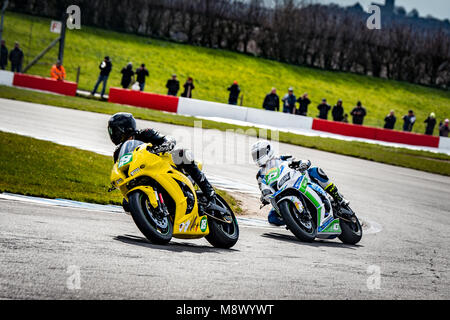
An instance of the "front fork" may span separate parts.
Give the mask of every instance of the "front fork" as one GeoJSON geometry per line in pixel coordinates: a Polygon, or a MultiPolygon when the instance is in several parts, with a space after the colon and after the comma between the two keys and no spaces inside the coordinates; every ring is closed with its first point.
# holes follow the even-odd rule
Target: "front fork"
{"type": "Polygon", "coordinates": [[[302,202],[297,196],[291,195],[292,196],[287,196],[282,198],[276,202],[274,201],[272,201],[272,205],[275,210],[280,217],[282,217],[282,216],[279,209],[278,203],[280,203],[282,201],[287,200],[293,203],[296,208],[300,214],[304,212],[308,215],[311,220],[312,218],[309,212],[302,202]]]}
{"type": "Polygon", "coordinates": [[[141,191],[146,194],[148,198],[151,205],[155,211],[157,213],[165,217],[169,215],[168,211],[161,193],[158,193],[157,189],[149,186],[138,186],[128,191],[127,195],[133,192],[138,190],[141,191]]]}

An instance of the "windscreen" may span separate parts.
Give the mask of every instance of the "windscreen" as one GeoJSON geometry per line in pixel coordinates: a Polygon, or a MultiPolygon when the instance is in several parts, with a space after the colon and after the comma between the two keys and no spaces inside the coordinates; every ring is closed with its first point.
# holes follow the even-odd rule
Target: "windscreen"
{"type": "Polygon", "coordinates": [[[128,153],[132,153],[138,146],[143,144],[145,143],[139,140],[129,140],[124,143],[123,144],[119,153],[118,159],[119,159],[124,155],[128,153]]]}
{"type": "Polygon", "coordinates": [[[265,175],[274,168],[278,168],[282,163],[283,162],[279,159],[275,158],[267,162],[264,168],[261,173],[264,175],[265,175]]]}

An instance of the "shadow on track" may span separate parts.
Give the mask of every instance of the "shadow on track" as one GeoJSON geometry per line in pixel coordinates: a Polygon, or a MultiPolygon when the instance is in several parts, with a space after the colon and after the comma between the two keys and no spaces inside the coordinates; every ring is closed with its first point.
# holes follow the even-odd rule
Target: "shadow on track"
{"type": "Polygon", "coordinates": [[[143,237],[132,235],[120,235],[115,237],[114,236],[114,240],[122,242],[128,244],[140,246],[154,249],[165,250],[173,252],[188,252],[201,254],[202,253],[216,253],[235,252],[240,250],[232,249],[225,249],[217,248],[210,246],[197,245],[192,243],[185,242],[181,243],[171,241],[168,245],[161,245],[153,244],[147,239],[143,237]]]}
{"type": "Polygon", "coordinates": [[[301,241],[294,236],[293,235],[289,235],[277,233],[269,232],[271,233],[265,233],[261,235],[263,237],[277,240],[286,242],[295,243],[299,245],[309,246],[314,247],[332,247],[348,249],[355,250],[360,247],[363,247],[360,245],[348,245],[341,242],[337,239],[338,242],[333,242],[325,240],[318,239],[310,243],[301,241]]]}

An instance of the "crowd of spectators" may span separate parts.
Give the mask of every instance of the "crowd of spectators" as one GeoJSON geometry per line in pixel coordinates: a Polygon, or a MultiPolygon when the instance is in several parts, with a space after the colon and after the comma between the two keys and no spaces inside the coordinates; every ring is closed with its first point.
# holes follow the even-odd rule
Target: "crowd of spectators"
{"type": "MultiPolygon", "coordinates": [[[[308,106],[312,103],[308,97],[308,93],[304,93],[300,98],[296,99],[293,88],[290,87],[287,94],[281,100],[283,107],[282,111],[285,113],[307,116],[308,110],[308,106]],[[298,108],[295,106],[298,102],[298,108]]],[[[324,120],[328,120],[329,114],[331,110],[332,121],[339,122],[348,123],[348,114],[344,112],[343,100],[339,99],[336,104],[332,107],[328,103],[325,97],[317,107],[318,113],[317,118],[324,120]]],[[[280,111],[280,100],[276,88],[272,88],[270,93],[266,95],[262,106],[265,110],[276,111],[280,111]]],[[[352,123],[356,125],[363,125],[365,116],[367,115],[367,110],[359,100],[349,114],[352,116],[352,123]]],[[[416,121],[416,117],[413,110],[409,110],[407,114],[403,116],[403,131],[407,132],[411,132],[416,121]]],[[[426,123],[425,135],[433,135],[434,130],[437,123],[435,113],[431,113],[424,122],[426,123]]],[[[397,119],[395,115],[395,111],[391,110],[389,114],[384,119],[385,124],[383,128],[393,130],[397,119]]],[[[447,119],[439,123],[439,135],[448,137],[449,133],[449,120],[447,119]]]]}
{"type": "MultiPolygon", "coordinates": [[[[139,68],[133,71],[133,66],[130,61],[121,71],[122,76],[121,83],[122,88],[135,90],[144,91],[145,87],[146,79],[150,75],[149,71],[143,63],[139,68]]],[[[172,74],[171,78],[167,81],[166,86],[167,90],[167,95],[173,96],[177,96],[180,89],[180,83],[178,79],[176,74],[172,74]]],[[[190,98],[192,97],[192,91],[195,89],[193,77],[189,77],[183,86],[184,90],[180,96],[190,98]]]]}
{"type": "MultiPolygon", "coordinates": [[[[297,99],[295,95],[292,87],[290,87],[287,94],[281,99],[283,106],[282,112],[286,113],[307,116],[308,108],[311,103],[308,93],[305,93],[297,99]],[[298,102],[298,109],[296,106],[298,102]]],[[[327,99],[323,98],[317,107],[318,113],[317,117],[324,120],[328,120],[330,109],[332,115],[333,121],[348,123],[348,115],[344,111],[343,103],[342,99],[339,99],[336,104],[332,107],[328,104],[327,99]]],[[[266,96],[263,102],[263,108],[272,111],[280,111],[280,100],[277,94],[276,88],[272,88],[271,92],[266,96]]],[[[356,105],[352,110],[350,114],[353,118],[353,124],[362,125],[367,112],[359,100],[356,105]]]]}
{"type": "Polygon", "coordinates": [[[1,40],[0,55],[0,69],[5,70],[8,64],[8,57],[11,64],[11,71],[14,72],[18,72],[18,73],[22,72],[22,67],[24,55],[23,51],[20,48],[19,42],[15,42],[14,49],[9,52],[6,46],[6,44],[5,40],[1,40]]]}

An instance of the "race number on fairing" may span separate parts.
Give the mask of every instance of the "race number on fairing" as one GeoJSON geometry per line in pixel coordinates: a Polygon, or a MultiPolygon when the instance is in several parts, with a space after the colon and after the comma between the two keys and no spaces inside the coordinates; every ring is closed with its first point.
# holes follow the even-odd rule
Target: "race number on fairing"
{"type": "Polygon", "coordinates": [[[126,153],[128,154],[123,155],[120,159],[118,166],[119,168],[131,162],[132,160],[132,154],[130,153],[126,153]]]}

